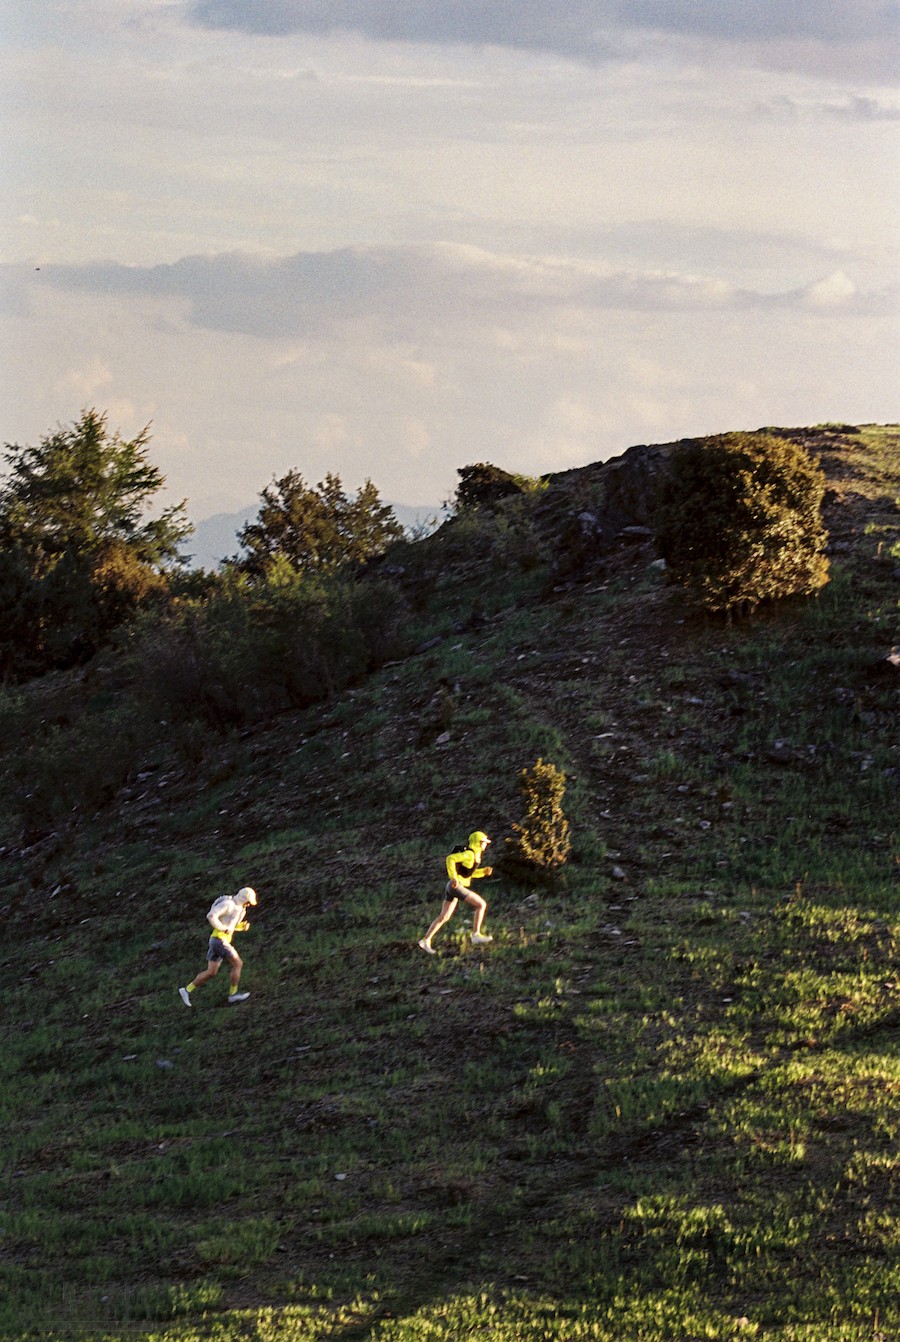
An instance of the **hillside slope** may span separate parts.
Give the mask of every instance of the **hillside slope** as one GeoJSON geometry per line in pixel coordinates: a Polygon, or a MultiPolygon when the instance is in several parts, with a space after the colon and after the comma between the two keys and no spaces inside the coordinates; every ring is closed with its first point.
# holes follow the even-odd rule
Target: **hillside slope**
{"type": "MultiPolygon", "coordinates": [[[[320,1339],[773,1339],[812,1342],[894,1336],[900,1329],[896,1219],[898,1106],[896,669],[900,431],[871,427],[798,432],[827,473],[833,579],[820,597],[730,627],[693,614],[661,573],[639,514],[649,448],[623,485],[620,461],[551,477],[547,490],[491,518],[460,520],[392,560],[420,621],[418,648],[329,703],[223,736],[188,762],[161,746],[107,803],[24,840],[7,821],[2,852],[4,1212],[0,1218],[0,1335],[106,1337],[320,1339]],[[439,906],[444,852],[477,826],[501,842],[521,816],[517,777],[540,756],[565,770],[575,847],[564,885],[527,889],[498,876],[486,885],[492,946],[473,948],[460,910],[428,959],[415,944],[439,906]],[[175,990],[202,968],[208,903],[247,882],[261,897],[241,946],[250,1000],[228,1008],[223,975],[184,1009],[175,990]]],[[[54,731],[130,692],[111,666],[97,679],[50,680],[27,691],[35,721],[63,696],[71,707],[54,731]]],[[[2,770],[8,788],[22,744],[5,737],[2,770]]]]}

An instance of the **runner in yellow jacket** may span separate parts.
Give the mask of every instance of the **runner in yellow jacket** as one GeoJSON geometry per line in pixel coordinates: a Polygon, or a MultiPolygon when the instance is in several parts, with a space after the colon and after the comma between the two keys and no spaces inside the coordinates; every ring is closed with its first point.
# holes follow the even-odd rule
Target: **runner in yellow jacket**
{"type": "Polygon", "coordinates": [[[482,896],[471,889],[471,881],[492,875],[492,866],[481,866],[483,854],[491,841],[483,831],[476,831],[469,835],[468,847],[448,855],[446,859],[446,867],[449,878],[440,914],[435,918],[424,937],[417,942],[418,946],[428,954],[436,953],[431,939],[453,916],[460,897],[474,908],[472,940],[473,944],[487,944],[494,939],[489,935],[482,935],[481,928],[488,904],[482,896]]]}

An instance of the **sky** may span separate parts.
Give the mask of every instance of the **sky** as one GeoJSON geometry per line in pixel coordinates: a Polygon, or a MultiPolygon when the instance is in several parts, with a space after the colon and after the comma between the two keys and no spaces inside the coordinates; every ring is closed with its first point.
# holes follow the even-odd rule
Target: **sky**
{"type": "Polygon", "coordinates": [[[269,483],[294,468],[313,484],[332,471],[353,491],[370,478],[388,502],[437,506],[453,494],[460,466],[482,461],[534,475],[617,456],[632,444],[772,425],[897,421],[898,326],[898,5],[895,0],[399,0],[6,0],[0,20],[2,232],[0,243],[0,443],[32,445],[93,406],[126,438],[151,425],[150,460],[166,475],[165,503],[186,499],[192,521],[250,506],[269,483]]]}

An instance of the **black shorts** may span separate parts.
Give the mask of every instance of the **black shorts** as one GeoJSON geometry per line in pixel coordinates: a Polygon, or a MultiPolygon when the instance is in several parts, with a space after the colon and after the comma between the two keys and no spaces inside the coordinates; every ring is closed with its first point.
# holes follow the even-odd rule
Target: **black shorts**
{"type": "Polygon", "coordinates": [[[234,963],[237,959],[237,954],[231,945],[216,936],[211,936],[206,957],[208,962],[216,962],[224,960],[234,963]]]}

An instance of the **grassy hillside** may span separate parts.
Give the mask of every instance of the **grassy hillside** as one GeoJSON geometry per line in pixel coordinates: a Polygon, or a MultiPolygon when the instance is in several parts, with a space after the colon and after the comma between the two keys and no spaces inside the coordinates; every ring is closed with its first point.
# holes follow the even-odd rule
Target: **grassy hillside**
{"type": "Polygon", "coordinates": [[[463,520],[404,552],[402,580],[414,600],[418,649],[327,704],[176,750],[165,724],[122,788],[23,839],[10,791],[92,719],[124,722],[130,680],[114,657],[89,676],[52,677],[2,702],[2,955],[0,1336],[269,1342],[596,1339],[600,1342],[741,1338],[820,1342],[896,1337],[900,1330],[898,1222],[897,688],[900,432],[872,427],[804,434],[827,472],[833,579],[818,598],[729,626],[693,614],[664,580],[647,537],[632,531],[600,563],[565,574],[550,567],[550,532],[603,492],[604,466],[569,473],[490,519],[463,520]],[[528,888],[497,877],[484,884],[492,946],[473,949],[461,910],[429,959],[415,945],[439,906],[444,852],[477,826],[501,842],[521,816],[516,777],[540,756],[566,770],[574,849],[564,885],[528,888]],[[184,1008],[175,990],[203,967],[208,903],[247,882],[261,896],[241,948],[250,1001],[228,1008],[224,973],[184,1008]]]}

